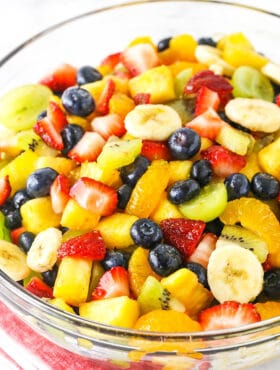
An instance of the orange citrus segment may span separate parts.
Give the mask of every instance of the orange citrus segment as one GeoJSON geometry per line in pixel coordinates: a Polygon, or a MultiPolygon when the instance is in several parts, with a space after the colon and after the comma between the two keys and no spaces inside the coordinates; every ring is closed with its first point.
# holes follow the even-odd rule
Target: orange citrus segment
{"type": "Polygon", "coordinates": [[[140,317],[137,321],[134,328],[140,330],[146,331],[161,332],[193,332],[201,330],[200,324],[196,321],[191,319],[187,314],[181,312],[170,310],[154,310],[140,317]]]}
{"type": "Polygon", "coordinates": [[[257,310],[260,315],[262,320],[264,320],[269,319],[273,317],[280,316],[280,302],[269,301],[265,303],[256,303],[255,306],[257,310]]]}
{"type": "Polygon", "coordinates": [[[225,211],[221,214],[220,218],[223,223],[233,225],[240,222],[242,226],[252,231],[267,242],[270,254],[280,253],[280,223],[268,205],[267,205],[261,201],[254,198],[241,198],[228,202],[225,211]]]}

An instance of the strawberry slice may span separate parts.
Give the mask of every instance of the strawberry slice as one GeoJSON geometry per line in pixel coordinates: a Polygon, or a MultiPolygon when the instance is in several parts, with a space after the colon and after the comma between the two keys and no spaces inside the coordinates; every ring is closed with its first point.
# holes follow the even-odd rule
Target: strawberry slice
{"type": "Polygon", "coordinates": [[[186,262],[189,257],[194,251],[198,244],[201,238],[206,225],[204,222],[200,221],[191,220],[182,218],[170,218],[164,220],[160,222],[160,226],[162,230],[165,241],[169,243],[178,249],[182,254],[186,262]]]}
{"type": "Polygon", "coordinates": [[[132,77],[136,76],[151,68],[156,67],[159,63],[159,59],[156,51],[151,44],[147,43],[139,43],[124,50],[121,56],[121,61],[126,68],[127,68],[130,73],[132,77]]]}
{"type": "Polygon", "coordinates": [[[58,104],[52,101],[50,101],[47,108],[47,117],[53,124],[55,128],[58,132],[60,132],[64,129],[68,122],[67,121],[65,113],[62,110],[58,104]]]}
{"type": "Polygon", "coordinates": [[[211,108],[215,111],[217,111],[219,107],[220,103],[220,99],[218,93],[210,89],[205,86],[203,86],[199,89],[196,100],[195,113],[194,111],[195,116],[197,116],[203,113],[209,109],[210,108],[211,108]]]}
{"type": "Polygon", "coordinates": [[[50,74],[46,76],[42,79],[39,82],[39,83],[48,87],[53,91],[57,93],[61,93],[62,92],[69,87],[70,87],[76,84],[77,69],[74,67],[68,64],[63,64],[60,66],[50,74]]]}
{"type": "Polygon", "coordinates": [[[151,94],[147,93],[137,93],[134,97],[134,101],[136,105],[143,104],[150,104],[151,102],[151,94]]]}
{"type": "Polygon", "coordinates": [[[80,206],[94,213],[96,213],[102,216],[106,216],[112,214],[116,209],[118,201],[117,193],[115,189],[111,187],[93,179],[86,177],[82,177],[70,188],[70,196],[78,202],[80,206]]]}
{"type": "Polygon", "coordinates": [[[101,114],[108,114],[109,110],[109,102],[115,90],[115,83],[112,79],[108,79],[100,96],[97,103],[96,107],[96,111],[101,114]]]}
{"type": "Polygon", "coordinates": [[[143,139],[142,144],[141,154],[151,161],[159,159],[167,160],[168,161],[172,159],[171,153],[166,143],[164,142],[154,141],[148,140],[144,140],[143,139]]]}
{"type": "Polygon", "coordinates": [[[215,75],[212,71],[208,70],[204,70],[197,73],[190,79],[184,89],[184,94],[197,94],[201,87],[205,86],[213,91],[217,92],[221,101],[221,105],[225,106],[224,105],[231,99],[233,87],[232,86],[225,77],[219,75],[215,75]]]}
{"type": "Polygon", "coordinates": [[[123,296],[129,296],[129,278],[127,270],[123,267],[119,266],[116,266],[105,272],[102,276],[97,286],[94,290],[92,294],[92,300],[97,300],[116,297],[123,296]]]}
{"type": "Polygon", "coordinates": [[[221,129],[224,125],[228,124],[222,120],[219,116],[213,109],[214,108],[209,108],[203,113],[194,118],[192,121],[188,122],[185,126],[192,129],[198,133],[201,137],[204,137],[214,141],[218,135],[221,129]]]}
{"type": "Polygon", "coordinates": [[[53,289],[50,287],[44,282],[41,279],[36,276],[34,276],[25,287],[26,289],[27,290],[38,297],[43,298],[53,298],[53,289]]]}
{"type": "Polygon", "coordinates": [[[95,161],[101,152],[103,147],[105,144],[105,140],[96,132],[85,132],[81,139],[78,142],[68,153],[68,157],[80,163],[88,161],[91,162],[91,161],[95,161]]]}
{"type": "Polygon", "coordinates": [[[280,94],[279,94],[275,97],[275,101],[276,105],[280,107],[280,94]]]}
{"type": "Polygon", "coordinates": [[[11,187],[8,174],[6,176],[0,179],[0,206],[2,206],[8,198],[10,196],[11,192],[11,187]]]}
{"type": "Polygon", "coordinates": [[[199,321],[201,325],[203,330],[214,330],[232,328],[257,322],[261,320],[261,318],[255,307],[253,303],[240,303],[233,301],[227,301],[223,303],[206,309],[202,311],[199,315],[199,321]]]}
{"type": "Polygon", "coordinates": [[[232,174],[240,171],[246,164],[246,158],[238,154],[234,153],[227,149],[222,146],[214,145],[201,152],[201,157],[210,161],[214,172],[217,176],[222,177],[226,177],[232,174]]]}
{"type": "Polygon", "coordinates": [[[102,136],[106,141],[112,135],[120,137],[126,133],[126,131],[123,118],[119,115],[115,113],[111,113],[113,114],[103,115],[105,116],[96,117],[92,120],[91,125],[92,129],[102,136]]]}
{"type": "Polygon", "coordinates": [[[76,237],[69,239],[63,243],[58,250],[58,257],[61,258],[69,256],[73,257],[86,258],[95,261],[101,261],[105,257],[106,251],[106,247],[102,237],[99,231],[96,230],[80,235],[76,237]]]}
{"type": "Polygon", "coordinates": [[[10,235],[13,243],[17,245],[18,243],[19,238],[22,233],[26,231],[25,227],[21,226],[21,227],[14,229],[10,231],[10,235]]]}
{"type": "Polygon", "coordinates": [[[211,254],[216,247],[217,236],[215,234],[211,233],[206,233],[201,240],[194,251],[190,256],[188,260],[188,262],[193,262],[198,263],[207,269],[209,259],[211,254]]]}
{"type": "Polygon", "coordinates": [[[53,210],[56,214],[58,214],[62,213],[67,203],[70,198],[69,192],[70,190],[70,184],[69,180],[65,175],[61,174],[56,177],[56,178],[52,184],[50,190],[50,194],[51,202],[53,210]]]}
{"type": "Polygon", "coordinates": [[[115,67],[116,65],[120,63],[121,59],[121,52],[116,52],[118,53],[114,53],[107,56],[101,61],[100,65],[103,66],[107,66],[110,70],[111,72],[115,67]]]}
{"type": "Polygon", "coordinates": [[[272,262],[271,264],[270,254],[268,254],[266,259],[262,265],[263,269],[265,272],[271,270],[273,267],[272,262]]]}

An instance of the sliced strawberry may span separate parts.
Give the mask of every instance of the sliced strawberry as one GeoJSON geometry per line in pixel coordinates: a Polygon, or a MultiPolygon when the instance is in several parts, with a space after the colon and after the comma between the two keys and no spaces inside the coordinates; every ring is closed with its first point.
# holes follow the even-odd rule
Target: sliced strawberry
{"type": "Polygon", "coordinates": [[[21,234],[26,231],[25,227],[22,226],[22,227],[17,228],[10,231],[10,235],[13,243],[17,245],[18,244],[18,240],[21,234]]]}
{"type": "Polygon", "coordinates": [[[62,213],[67,203],[70,198],[69,192],[70,190],[70,184],[69,180],[65,175],[61,174],[56,177],[56,178],[52,184],[50,190],[50,195],[52,207],[53,211],[57,214],[58,214],[62,213]]]}
{"type": "Polygon", "coordinates": [[[214,141],[218,135],[221,129],[224,125],[228,124],[222,120],[219,116],[213,109],[214,108],[209,108],[208,110],[194,118],[192,121],[188,122],[185,126],[190,128],[197,132],[201,137],[204,137],[214,141]]]}
{"type": "Polygon", "coordinates": [[[195,116],[197,116],[203,113],[209,109],[210,108],[211,108],[215,111],[217,111],[219,107],[220,103],[220,99],[218,93],[210,89],[205,86],[202,86],[199,90],[197,94],[195,110],[195,116]]]}
{"type": "Polygon", "coordinates": [[[91,161],[95,161],[101,152],[103,147],[105,144],[105,140],[96,132],[85,132],[81,139],[78,142],[68,153],[68,157],[80,163],[88,161],[91,162],[91,161]]]}
{"type": "Polygon", "coordinates": [[[142,140],[142,145],[141,154],[147,158],[151,161],[159,159],[167,160],[168,161],[172,159],[171,153],[166,143],[165,142],[146,140],[142,140]]]}
{"type": "Polygon", "coordinates": [[[266,271],[271,270],[273,267],[271,263],[270,256],[270,254],[268,254],[266,259],[264,263],[262,263],[263,270],[266,271]]]}
{"type": "Polygon", "coordinates": [[[116,266],[107,271],[102,275],[100,280],[97,286],[94,290],[92,294],[92,299],[97,300],[116,297],[121,296],[129,296],[129,278],[127,270],[123,267],[119,266],[116,266]]]}
{"type": "Polygon", "coordinates": [[[200,241],[201,238],[206,225],[203,221],[198,221],[181,218],[170,218],[164,220],[160,222],[160,226],[162,230],[165,241],[169,243],[178,249],[182,254],[186,262],[189,257],[194,251],[200,241]]]}
{"type": "Polygon", "coordinates": [[[27,290],[38,297],[43,298],[53,298],[53,289],[46,284],[39,278],[36,276],[34,276],[25,287],[26,289],[27,290]]]}
{"type": "Polygon", "coordinates": [[[125,67],[126,67],[133,77],[138,75],[145,71],[158,65],[159,63],[159,59],[156,51],[153,46],[147,43],[139,43],[124,50],[121,56],[121,61],[125,67]]]}
{"type": "Polygon", "coordinates": [[[143,104],[150,104],[151,102],[151,94],[147,93],[137,93],[134,97],[134,101],[136,105],[143,104]]]}
{"type": "Polygon", "coordinates": [[[108,114],[109,110],[109,102],[115,90],[115,83],[112,79],[108,79],[100,96],[97,103],[96,110],[98,113],[103,114],[108,114]]]}
{"type": "Polygon", "coordinates": [[[76,84],[77,69],[74,67],[68,64],[63,64],[51,73],[39,81],[40,84],[47,86],[53,91],[56,92],[62,92],[67,88],[72,86],[76,84]]]}
{"type": "Polygon", "coordinates": [[[111,187],[93,179],[86,177],[81,177],[72,187],[70,190],[70,196],[78,202],[80,206],[94,213],[96,213],[102,216],[106,216],[112,214],[116,209],[118,200],[117,193],[115,189],[111,187]]]}
{"type": "Polygon", "coordinates": [[[47,117],[53,124],[55,128],[58,132],[60,132],[64,129],[67,124],[67,121],[65,113],[62,110],[58,104],[52,101],[50,101],[48,105],[47,112],[47,117]]]}
{"type": "Polygon", "coordinates": [[[61,245],[58,251],[58,257],[61,258],[69,256],[83,258],[85,258],[96,261],[101,261],[105,257],[106,251],[106,247],[102,237],[99,231],[95,230],[90,232],[89,232],[67,240],[61,245]]]}
{"type": "Polygon", "coordinates": [[[280,94],[278,94],[275,98],[275,103],[278,104],[276,105],[280,107],[280,94]]]}
{"type": "Polygon", "coordinates": [[[118,70],[117,67],[113,73],[113,75],[119,78],[124,79],[130,79],[131,77],[131,75],[129,71],[123,67],[124,68],[119,68],[118,70]]]}
{"type": "Polygon", "coordinates": [[[211,233],[206,233],[201,240],[194,251],[190,256],[188,260],[188,262],[193,262],[198,263],[207,269],[209,259],[211,254],[216,247],[217,236],[215,234],[211,233]]]}
{"type": "Polygon", "coordinates": [[[227,301],[223,303],[206,309],[202,311],[199,315],[199,321],[201,325],[203,330],[214,330],[232,328],[257,322],[261,320],[261,318],[255,307],[253,303],[240,303],[233,301],[227,301]]]}
{"type": "Polygon", "coordinates": [[[117,52],[109,55],[103,59],[100,65],[102,66],[106,66],[112,71],[115,67],[116,65],[120,63],[121,59],[121,52],[117,52]]]}
{"type": "Polygon", "coordinates": [[[11,187],[8,174],[6,176],[0,179],[0,206],[2,206],[8,198],[10,196],[11,192],[11,187]]]}
{"type": "Polygon", "coordinates": [[[218,93],[222,105],[224,105],[231,99],[233,87],[232,86],[225,77],[219,75],[215,75],[212,71],[208,70],[204,70],[199,72],[192,77],[188,82],[184,89],[184,94],[189,94],[198,93],[199,89],[204,86],[218,93]]]}
{"type": "Polygon", "coordinates": [[[239,172],[246,164],[246,159],[245,157],[232,152],[224,147],[218,145],[214,145],[201,152],[201,158],[209,160],[213,168],[214,173],[218,176],[222,177],[226,177],[231,174],[239,172]]]}
{"type": "Polygon", "coordinates": [[[123,118],[119,115],[115,113],[111,113],[113,114],[108,114],[103,116],[97,117],[96,117],[92,120],[91,125],[92,129],[98,133],[106,140],[112,135],[120,137],[126,133],[126,131],[123,118]]]}

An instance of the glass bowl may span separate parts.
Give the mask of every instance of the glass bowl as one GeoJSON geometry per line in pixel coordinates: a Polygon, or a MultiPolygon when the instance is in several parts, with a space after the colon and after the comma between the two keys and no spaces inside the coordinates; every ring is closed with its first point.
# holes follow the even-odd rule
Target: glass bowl
{"type": "MultiPolygon", "coordinates": [[[[36,35],[13,51],[0,62],[0,94],[18,85],[35,81],[60,64],[65,62],[78,66],[88,64],[97,65],[107,55],[121,50],[135,37],[141,35],[150,35],[155,42],[165,37],[182,33],[189,33],[197,37],[219,35],[244,30],[246,25],[246,35],[260,51],[275,61],[280,60],[280,49],[278,48],[280,19],[278,15],[247,6],[219,1],[159,0],[132,1],[99,9],[60,23],[36,35]]],[[[195,333],[166,334],[142,332],[103,325],[61,311],[30,294],[0,271],[0,280],[1,286],[0,297],[18,316],[35,330],[62,347],[96,360],[96,365],[103,369],[174,369],[178,370],[193,369],[236,369],[253,366],[280,357],[280,317],[235,329],[218,331],[195,333]]]]}

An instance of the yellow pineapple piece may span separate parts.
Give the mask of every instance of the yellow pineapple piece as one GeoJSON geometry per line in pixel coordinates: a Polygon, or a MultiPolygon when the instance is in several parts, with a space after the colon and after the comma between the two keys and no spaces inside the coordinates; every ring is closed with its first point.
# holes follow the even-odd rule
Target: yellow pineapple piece
{"type": "Polygon", "coordinates": [[[264,171],[269,173],[274,176],[279,180],[280,180],[280,163],[279,159],[280,147],[280,137],[273,142],[265,147],[258,153],[258,157],[259,163],[261,167],[264,171]]]}
{"type": "Polygon", "coordinates": [[[188,160],[181,161],[177,160],[179,161],[170,161],[169,164],[169,181],[168,185],[170,185],[178,181],[187,179],[190,175],[190,173],[192,165],[192,161],[188,160]]]}
{"type": "Polygon", "coordinates": [[[239,47],[241,46],[237,45],[226,44],[222,55],[224,60],[228,63],[235,67],[238,67],[246,65],[249,66],[259,69],[263,67],[264,65],[268,63],[268,59],[265,57],[259,54],[255,51],[244,47],[239,47]]]}
{"type": "Polygon", "coordinates": [[[237,32],[237,33],[228,34],[220,39],[217,44],[217,48],[221,50],[224,50],[227,44],[228,45],[237,46],[249,49],[250,50],[254,50],[254,47],[248,38],[241,32],[237,32]]]}
{"type": "Polygon", "coordinates": [[[247,157],[247,161],[245,167],[242,168],[240,172],[241,173],[248,177],[249,180],[251,180],[254,175],[255,174],[262,171],[258,160],[258,154],[259,153],[253,152],[247,157]]]}
{"type": "Polygon", "coordinates": [[[105,80],[105,81],[109,78],[113,80],[115,84],[115,92],[123,93],[124,94],[128,95],[129,91],[128,82],[128,80],[124,78],[122,78],[115,76],[110,75],[110,76],[104,78],[105,80]]]}
{"type": "Polygon", "coordinates": [[[163,103],[171,100],[176,98],[174,87],[174,79],[170,70],[167,66],[162,65],[162,66],[152,68],[133,78],[129,80],[129,90],[132,97],[139,93],[149,93],[150,95],[151,103],[155,104],[159,103],[163,103]]]}
{"type": "Polygon", "coordinates": [[[81,207],[74,199],[70,199],[67,203],[65,208],[61,217],[61,225],[70,229],[79,230],[84,230],[86,231],[95,228],[99,221],[100,215],[91,212],[81,207]]]}
{"type": "Polygon", "coordinates": [[[268,301],[264,303],[256,303],[255,306],[257,310],[261,317],[261,320],[265,320],[269,319],[273,317],[280,316],[280,302],[272,301],[268,301]]]}
{"type": "Polygon", "coordinates": [[[75,124],[81,126],[85,131],[88,130],[89,130],[89,121],[85,118],[73,115],[68,114],[66,118],[67,118],[67,122],[70,124],[75,124]]]}
{"type": "Polygon", "coordinates": [[[92,266],[92,262],[91,260],[75,257],[64,257],[61,261],[59,266],[57,275],[55,283],[53,290],[53,294],[55,298],[59,298],[63,299],[66,303],[75,306],[87,301],[92,266]]]}
{"type": "Polygon", "coordinates": [[[48,299],[48,303],[62,310],[70,313],[75,314],[75,312],[71,306],[66,303],[63,299],[59,298],[54,298],[49,300],[48,299]]]}
{"type": "Polygon", "coordinates": [[[82,85],[82,88],[88,91],[92,96],[95,101],[99,101],[98,100],[104,88],[106,83],[105,79],[101,79],[103,80],[100,80],[82,85]]]}
{"type": "Polygon", "coordinates": [[[115,113],[119,115],[124,119],[127,114],[132,110],[134,109],[135,105],[134,100],[129,97],[126,94],[118,92],[114,93],[109,102],[109,113],[115,113]]]}
{"type": "Polygon", "coordinates": [[[166,191],[164,192],[156,208],[150,216],[150,217],[154,222],[159,223],[163,220],[167,218],[181,218],[183,217],[178,208],[168,200],[166,191]]]}
{"type": "Polygon", "coordinates": [[[25,203],[21,206],[20,211],[22,218],[22,224],[26,230],[32,232],[36,234],[50,227],[58,227],[60,224],[60,220],[61,216],[55,213],[52,208],[50,197],[42,197],[38,198],[32,199],[25,203]]]}
{"type": "Polygon", "coordinates": [[[167,277],[162,279],[161,282],[164,288],[165,288],[176,298],[184,305],[188,314],[192,317],[196,316],[201,310],[209,306],[213,299],[212,293],[201,284],[198,280],[197,275],[190,270],[186,268],[181,268],[173,273],[167,277]]]}
{"type": "Polygon", "coordinates": [[[72,160],[67,158],[62,157],[42,156],[41,155],[36,162],[36,169],[42,168],[49,167],[55,170],[60,174],[62,174],[66,176],[76,167],[76,163],[72,160]]]}
{"type": "Polygon", "coordinates": [[[139,218],[135,216],[117,212],[112,215],[105,217],[100,221],[96,227],[96,229],[100,231],[107,248],[126,248],[134,244],[134,242],[130,235],[130,231],[132,224],[139,218]]]}
{"type": "Polygon", "coordinates": [[[94,179],[112,187],[117,188],[122,184],[119,171],[115,169],[105,168],[99,165],[98,163],[94,162],[85,162],[83,163],[82,163],[79,176],[82,177],[88,177],[94,179]]]}
{"type": "Polygon", "coordinates": [[[195,51],[197,44],[196,40],[191,35],[187,34],[183,34],[173,37],[170,41],[169,47],[174,56],[175,60],[178,60],[194,62],[196,61],[195,55],[195,51]]]}
{"type": "Polygon", "coordinates": [[[181,72],[186,69],[191,69],[192,71],[191,75],[193,75],[203,70],[205,70],[209,68],[205,65],[200,63],[189,62],[185,61],[177,61],[169,65],[169,67],[173,76],[174,77],[175,77],[181,72]]]}
{"type": "Polygon", "coordinates": [[[137,301],[125,296],[120,297],[110,298],[101,300],[93,301],[86,303],[81,304],[79,310],[80,316],[100,323],[127,328],[133,328],[134,325],[139,316],[139,306],[137,301]]]}

